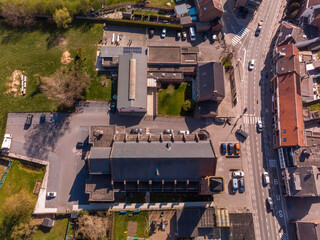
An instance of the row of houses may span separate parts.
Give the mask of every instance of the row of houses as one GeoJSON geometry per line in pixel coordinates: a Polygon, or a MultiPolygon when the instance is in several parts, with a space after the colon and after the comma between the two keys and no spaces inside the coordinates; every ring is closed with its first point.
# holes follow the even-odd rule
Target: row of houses
{"type": "MultiPolygon", "coordinates": [[[[272,58],[275,74],[271,82],[273,122],[273,145],[278,151],[284,186],[284,193],[286,197],[295,198],[320,198],[320,154],[319,156],[320,132],[315,128],[310,128],[309,121],[309,116],[310,108],[304,107],[314,102],[319,102],[318,79],[320,75],[320,60],[318,54],[320,47],[320,43],[319,39],[307,40],[304,31],[299,27],[287,22],[282,22],[278,33],[272,58]]],[[[296,238],[314,240],[319,239],[320,226],[318,219],[308,221],[293,221],[292,223],[296,231],[296,238]]],[[[313,123],[319,124],[319,119],[313,119],[313,123]]]]}

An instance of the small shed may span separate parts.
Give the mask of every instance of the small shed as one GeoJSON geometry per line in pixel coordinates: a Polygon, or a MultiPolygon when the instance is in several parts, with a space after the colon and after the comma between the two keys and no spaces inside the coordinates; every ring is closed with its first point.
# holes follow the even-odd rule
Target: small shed
{"type": "Polygon", "coordinates": [[[80,126],[79,129],[78,133],[77,146],[79,147],[83,147],[87,145],[88,144],[89,134],[89,127],[87,126],[80,126]]]}
{"type": "Polygon", "coordinates": [[[52,228],[54,225],[54,220],[53,219],[45,218],[42,223],[42,226],[49,228],[52,228]]]}
{"type": "Polygon", "coordinates": [[[177,17],[181,17],[189,15],[188,14],[188,9],[186,4],[183,4],[175,6],[174,10],[177,16],[177,17]]]}

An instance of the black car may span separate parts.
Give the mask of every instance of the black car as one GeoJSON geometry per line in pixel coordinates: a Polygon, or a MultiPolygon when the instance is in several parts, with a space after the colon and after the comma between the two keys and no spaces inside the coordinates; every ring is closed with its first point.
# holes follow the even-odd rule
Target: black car
{"type": "Polygon", "coordinates": [[[205,32],[202,37],[204,42],[205,41],[208,39],[208,36],[205,32]]]}
{"type": "Polygon", "coordinates": [[[149,36],[151,39],[154,35],[154,31],[155,32],[154,28],[150,28],[149,31],[149,36]]]}
{"type": "Polygon", "coordinates": [[[45,121],[45,114],[43,114],[45,113],[41,114],[40,119],[40,123],[44,123],[45,121]]]}
{"type": "Polygon", "coordinates": [[[242,179],[240,179],[239,182],[239,193],[243,193],[245,190],[244,180],[242,179]]]}
{"type": "Polygon", "coordinates": [[[111,102],[110,109],[111,113],[115,113],[116,111],[116,102],[111,102]]]}
{"type": "Polygon", "coordinates": [[[32,114],[28,114],[26,119],[26,123],[24,124],[28,125],[31,125],[33,117],[33,115],[32,114]]]}
{"type": "Polygon", "coordinates": [[[139,128],[135,128],[137,129],[131,129],[130,134],[136,134],[140,133],[141,134],[143,130],[139,128]]]}
{"type": "Polygon", "coordinates": [[[258,37],[260,35],[262,27],[260,26],[258,26],[255,32],[255,36],[258,37]]]}
{"type": "Polygon", "coordinates": [[[224,124],[225,123],[225,119],[223,118],[215,118],[214,122],[215,120],[215,123],[220,124],[224,124]]]}
{"type": "Polygon", "coordinates": [[[228,151],[228,155],[233,155],[234,153],[234,147],[232,143],[229,143],[227,147],[228,151]]]}

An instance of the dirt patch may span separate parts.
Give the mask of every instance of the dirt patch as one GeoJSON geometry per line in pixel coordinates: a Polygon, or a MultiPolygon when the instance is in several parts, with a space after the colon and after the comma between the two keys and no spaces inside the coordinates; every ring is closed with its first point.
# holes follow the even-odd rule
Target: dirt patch
{"type": "Polygon", "coordinates": [[[64,46],[68,44],[67,40],[60,36],[57,38],[58,47],[59,46],[64,46]]]}
{"type": "Polygon", "coordinates": [[[62,55],[61,59],[61,63],[67,65],[65,64],[69,64],[72,60],[72,58],[70,58],[70,53],[67,51],[65,51],[62,55]]]}
{"type": "Polygon", "coordinates": [[[131,236],[136,236],[137,228],[138,224],[137,222],[133,222],[129,221],[128,224],[128,229],[127,227],[128,235],[131,236]]]}
{"type": "Polygon", "coordinates": [[[35,186],[33,190],[33,192],[36,196],[37,195],[39,194],[42,183],[42,181],[38,180],[37,180],[35,184],[35,186]]]}
{"type": "Polygon", "coordinates": [[[15,97],[19,95],[21,95],[23,94],[19,91],[20,87],[22,72],[19,70],[15,70],[10,77],[7,78],[6,83],[5,85],[7,90],[5,92],[6,95],[15,97]]]}

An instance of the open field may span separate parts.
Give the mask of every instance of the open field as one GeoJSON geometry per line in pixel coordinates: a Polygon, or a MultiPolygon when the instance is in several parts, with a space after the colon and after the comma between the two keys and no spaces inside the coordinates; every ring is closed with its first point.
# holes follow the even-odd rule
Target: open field
{"type": "Polygon", "coordinates": [[[147,239],[148,235],[145,231],[146,227],[147,227],[148,217],[148,212],[141,212],[138,214],[132,214],[132,216],[129,216],[129,213],[123,215],[118,213],[115,213],[115,217],[113,235],[113,239],[116,240],[121,240],[126,239],[127,234],[125,233],[127,230],[128,226],[128,222],[136,222],[138,223],[136,235],[135,237],[143,237],[147,239]]]}
{"type": "Polygon", "coordinates": [[[0,212],[3,214],[0,214],[0,230],[3,226],[3,220],[7,217],[4,213],[4,209],[3,209],[6,199],[13,195],[17,193],[22,189],[26,191],[30,196],[35,205],[37,196],[33,194],[33,190],[36,180],[42,180],[44,173],[44,169],[40,168],[29,165],[25,165],[18,161],[14,161],[11,166],[3,186],[0,191],[0,202],[2,203],[0,206],[0,212]]]}
{"type": "Polygon", "coordinates": [[[104,88],[100,82],[104,77],[99,77],[95,70],[95,66],[97,46],[102,36],[102,24],[73,23],[70,29],[66,30],[59,30],[53,25],[41,22],[30,29],[24,28],[13,28],[6,25],[3,20],[0,20],[0,27],[2,30],[0,34],[0,91],[4,93],[6,89],[5,84],[7,78],[10,77],[14,70],[21,70],[27,77],[27,90],[25,96],[10,97],[3,94],[0,97],[0,139],[3,135],[6,121],[6,116],[8,112],[28,112],[57,111],[57,105],[46,98],[47,97],[39,91],[37,74],[41,76],[49,76],[62,66],[61,61],[61,56],[64,51],[69,51],[73,59],[78,49],[82,47],[82,56],[86,59],[85,64],[91,77],[93,80],[88,89],[88,99],[93,100],[106,100],[110,99],[111,89],[111,84],[104,88]]]}
{"type": "MultiPolygon", "coordinates": [[[[54,225],[50,231],[48,231],[44,228],[39,227],[39,228],[36,233],[32,235],[29,239],[34,240],[61,240],[65,239],[65,236],[68,222],[68,218],[63,218],[65,219],[61,219],[55,220],[55,221],[54,225]]],[[[68,236],[73,235],[73,230],[71,226],[71,224],[69,228],[68,236]]]]}

